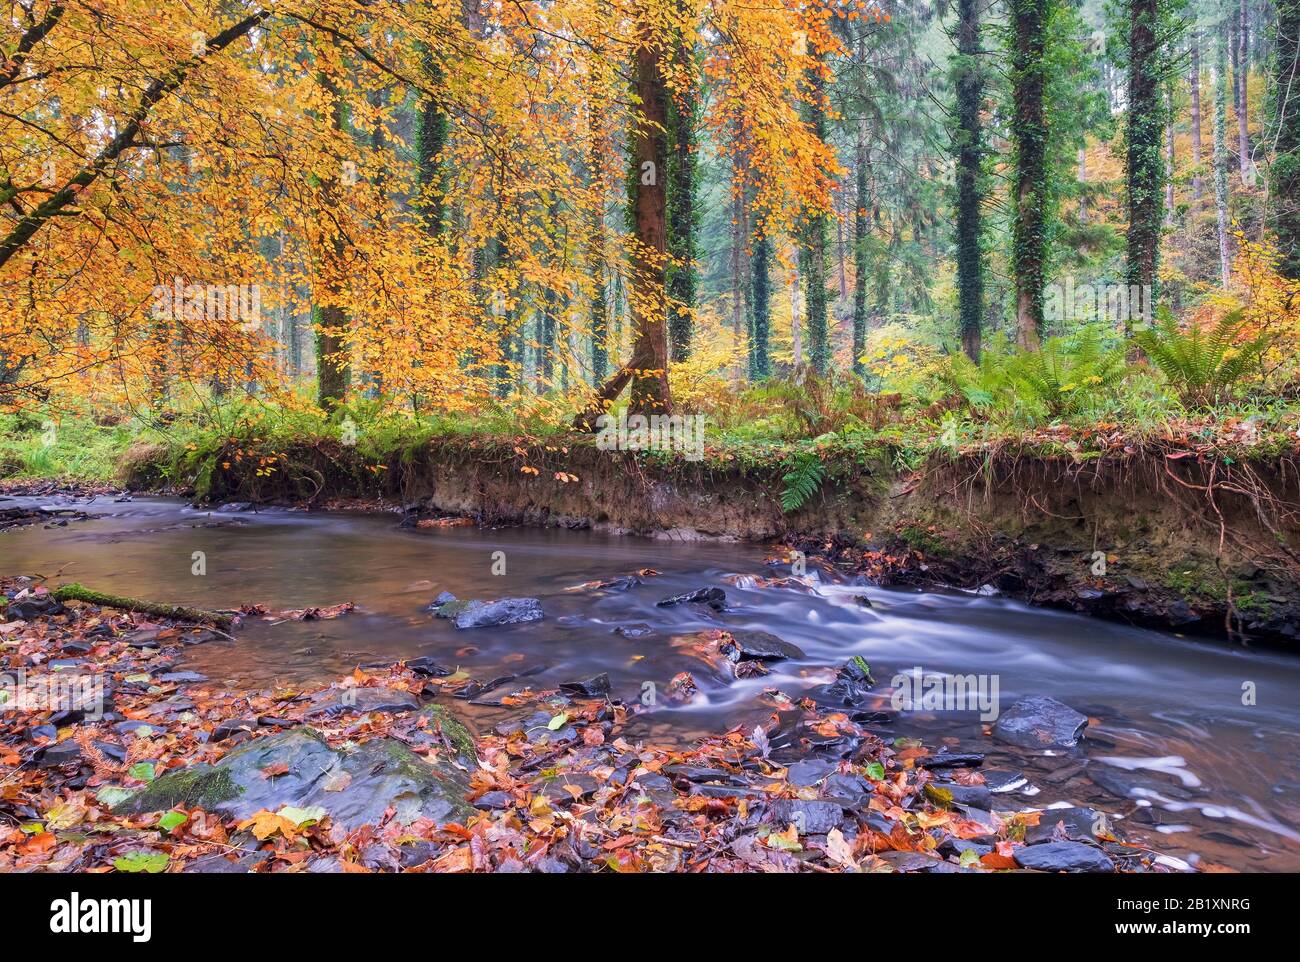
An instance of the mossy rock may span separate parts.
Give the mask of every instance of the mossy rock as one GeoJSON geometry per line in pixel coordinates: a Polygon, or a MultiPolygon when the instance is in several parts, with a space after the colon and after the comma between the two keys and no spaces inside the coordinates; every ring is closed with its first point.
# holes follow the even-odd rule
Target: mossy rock
{"type": "MultiPolygon", "coordinates": [[[[377,738],[360,745],[332,749],[319,732],[303,726],[249,742],[233,751],[214,766],[202,765],[168,773],[113,810],[119,815],[168,810],[181,804],[244,820],[260,810],[277,811],[287,804],[303,808],[320,806],[347,829],[381,822],[387,809],[393,807],[400,822],[407,823],[423,816],[439,823],[468,817],[474,811],[465,798],[470,792],[468,774],[450,758],[428,760],[393,738],[377,738]]],[[[473,756],[473,740],[462,726],[452,720],[442,729],[473,756]]]]}

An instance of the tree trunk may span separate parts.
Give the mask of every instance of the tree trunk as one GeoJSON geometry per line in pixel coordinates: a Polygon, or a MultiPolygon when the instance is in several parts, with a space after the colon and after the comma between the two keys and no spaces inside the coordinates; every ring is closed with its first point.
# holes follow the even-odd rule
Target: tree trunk
{"type": "Polygon", "coordinates": [[[1244,181],[1253,179],[1248,130],[1249,104],[1248,76],[1249,72],[1249,29],[1247,0],[1239,0],[1238,11],[1238,56],[1239,94],[1237,110],[1238,148],[1240,173],[1244,181]]]}
{"type": "MultiPolygon", "coordinates": [[[[666,267],[671,359],[677,362],[685,361],[690,356],[696,292],[696,240],[698,216],[695,201],[697,174],[695,126],[698,118],[698,92],[695,82],[695,60],[693,44],[687,35],[676,38],[673,52],[676,69],[687,87],[678,97],[666,96],[670,148],[667,202],[668,230],[667,241],[670,260],[666,267]]],[[[678,0],[678,14],[686,17],[685,3],[678,0]]]]}
{"type": "MultiPolygon", "coordinates": [[[[318,404],[326,412],[332,411],[345,400],[350,379],[350,367],[346,356],[347,344],[346,334],[350,322],[345,309],[340,303],[345,243],[341,231],[335,228],[326,242],[325,297],[315,310],[318,404]]],[[[328,99],[332,126],[338,131],[345,130],[345,112],[340,90],[328,72],[322,71],[319,79],[328,99]]],[[[325,203],[336,210],[342,206],[340,174],[334,173],[324,180],[323,189],[325,203]]]]}
{"type": "Polygon", "coordinates": [[[1014,151],[1012,270],[1016,294],[1017,343],[1024,349],[1038,349],[1043,331],[1043,296],[1046,270],[1049,191],[1046,160],[1048,137],[1044,98],[1046,82],[1046,30],[1053,0],[1008,0],[1011,29],[1011,75],[1013,94],[1012,138],[1014,151]]]}
{"type": "Polygon", "coordinates": [[[638,42],[635,54],[635,91],[637,102],[633,140],[633,205],[634,235],[630,269],[632,288],[630,294],[633,341],[631,358],[596,392],[588,406],[575,418],[575,428],[593,430],[598,419],[630,383],[629,412],[644,415],[673,413],[667,372],[669,363],[667,326],[664,308],[666,240],[666,200],[664,180],[666,173],[666,86],[660,50],[655,41],[656,26],[647,19],[638,24],[638,42]]]}
{"type": "MultiPolygon", "coordinates": [[[[802,254],[807,322],[812,367],[817,374],[825,374],[829,370],[831,353],[829,340],[827,298],[828,263],[827,240],[828,229],[827,216],[823,210],[806,211],[802,254]]],[[[812,99],[808,112],[812,128],[818,139],[825,144],[827,136],[826,106],[824,102],[825,80],[816,69],[810,71],[809,83],[812,99]]]]}
{"type": "Polygon", "coordinates": [[[1129,0],[1129,92],[1126,136],[1128,215],[1126,282],[1150,292],[1148,303],[1154,304],[1162,220],[1164,167],[1162,147],[1165,126],[1160,87],[1159,46],[1159,0],[1129,0]]]}
{"type": "Polygon", "coordinates": [[[983,310],[983,260],[981,246],[981,173],[982,153],[981,132],[982,78],[979,63],[980,28],[978,0],[958,0],[958,58],[955,65],[957,112],[957,207],[956,216],[959,325],[963,350],[972,361],[979,362],[981,347],[981,326],[983,310]]]}
{"type": "Polygon", "coordinates": [[[770,376],[769,342],[770,326],[770,269],[769,265],[771,242],[763,231],[762,225],[758,225],[758,234],[753,244],[752,271],[752,295],[750,300],[752,315],[750,326],[752,345],[750,375],[752,380],[761,380],[770,376]]]}
{"type": "Polygon", "coordinates": [[[1228,152],[1226,136],[1228,84],[1226,39],[1221,31],[1216,39],[1216,52],[1213,79],[1215,91],[1214,164],[1215,197],[1217,220],[1217,237],[1219,250],[1221,283],[1226,287],[1230,279],[1230,267],[1228,237],[1228,152]]]}
{"type": "Polygon", "coordinates": [[[1300,0],[1277,0],[1276,6],[1278,15],[1274,56],[1274,82],[1272,121],[1275,131],[1275,156],[1270,170],[1269,191],[1271,204],[1270,219],[1275,232],[1280,256],[1279,270],[1292,280],[1300,281],[1300,0]]]}
{"type": "Polygon", "coordinates": [[[1191,39],[1191,65],[1189,79],[1189,86],[1191,97],[1190,119],[1191,131],[1191,146],[1193,175],[1192,179],[1193,199],[1198,202],[1203,195],[1202,156],[1202,114],[1200,80],[1201,71],[1200,58],[1199,31],[1194,30],[1191,39]]]}
{"type": "Polygon", "coordinates": [[[858,118],[855,151],[856,178],[853,256],[854,269],[853,326],[853,353],[852,364],[854,373],[861,377],[865,374],[862,358],[865,351],[866,330],[868,326],[867,309],[867,290],[869,269],[867,241],[870,229],[870,160],[866,136],[866,119],[864,115],[858,118]]]}

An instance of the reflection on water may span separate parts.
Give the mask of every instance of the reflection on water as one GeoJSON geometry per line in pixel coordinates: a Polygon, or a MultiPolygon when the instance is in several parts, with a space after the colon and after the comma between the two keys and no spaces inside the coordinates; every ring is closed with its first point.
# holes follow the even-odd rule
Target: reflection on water
{"type": "MultiPolygon", "coordinates": [[[[1031,757],[992,742],[976,713],[905,713],[893,726],[898,733],[990,754],[985,767],[1024,771],[1027,794],[1001,794],[1004,807],[1065,801],[1127,814],[1122,824],[1129,837],[1192,862],[1203,860],[1248,870],[1300,870],[1300,659],[1202,643],[969,594],[909,593],[826,583],[814,577],[813,590],[759,587],[755,577],[770,574],[761,549],[751,545],[663,542],[557,530],[398,529],[394,516],[304,514],[280,509],[247,515],[200,512],[166,500],[90,504],[95,519],[58,529],[27,528],[0,535],[0,572],[63,576],[104,590],[213,608],[262,603],[275,610],[356,601],[359,611],[335,621],[248,624],[233,643],[214,643],[186,652],[191,665],[223,683],[259,686],[328,682],[363,662],[427,655],[482,679],[544,668],[521,683],[543,688],[607,671],[616,696],[635,700],[648,680],[661,688],[679,671],[690,670],[704,693],[691,707],[659,710],[635,721],[634,737],[678,740],[768,716],[755,697],[774,684],[792,695],[828,680],[827,668],[858,654],[869,662],[884,696],[891,675],[920,666],[927,672],[997,675],[1003,708],[1025,694],[1050,694],[1092,717],[1083,754],[1031,757]],[[731,681],[712,678],[683,641],[694,631],[721,626],[769,631],[804,650],[806,659],[778,663],[769,677],[731,681]],[[441,590],[466,598],[538,596],[548,617],[534,624],[460,631],[424,610],[441,590]],[[692,606],[655,607],[661,597],[706,585],[724,586],[733,609],[715,617],[692,606]],[[628,591],[565,591],[569,587],[649,567],[661,573],[628,591]],[[624,638],[612,628],[641,621],[656,629],[649,637],[624,638]],[[492,575],[493,552],[505,554],[505,575],[492,575]],[[195,552],[204,552],[206,576],[192,575],[195,552]],[[1242,705],[1244,684],[1253,683],[1256,705],[1242,705]],[[854,600],[865,592],[873,607],[854,600]]],[[[506,710],[458,704],[475,723],[489,726],[506,710]]]]}

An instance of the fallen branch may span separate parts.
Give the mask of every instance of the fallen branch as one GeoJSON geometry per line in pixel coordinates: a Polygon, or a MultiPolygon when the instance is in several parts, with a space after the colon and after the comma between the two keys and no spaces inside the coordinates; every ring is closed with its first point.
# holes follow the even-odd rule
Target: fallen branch
{"type": "Polygon", "coordinates": [[[73,600],[101,606],[142,613],[162,618],[212,624],[224,629],[232,626],[231,616],[192,607],[157,603],[103,593],[89,589],[76,582],[57,588],[52,594],[56,601],[63,602],[73,600]]]}

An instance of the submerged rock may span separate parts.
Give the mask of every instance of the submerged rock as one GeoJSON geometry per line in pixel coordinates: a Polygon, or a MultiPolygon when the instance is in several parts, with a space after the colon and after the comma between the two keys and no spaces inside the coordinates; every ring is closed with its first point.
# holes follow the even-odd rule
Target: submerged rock
{"type": "Polygon", "coordinates": [[[464,629],[531,622],[543,619],[544,615],[538,598],[504,598],[488,602],[472,601],[466,603],[452,614],[444,614],[449,605],[442,606],[437,613],[441,617],[451,617],[457,629],[464,629]]]}
{"type": "Polygon", "coordinates": [[[470,791],[468,775],[448,757],[429,762],[395,739],[381,737],[346,750],[331,748],[321,734],[309,728],[297,728],[248,743],[225,756],[216,766],[203,764],[167,773],[115,808],[117,815],[169,810],[177,806],[196,807],[243,820],[262,810],[275,812],[287,805],[303,808],[320,807],[346,829],[380,822],[390,806],[403,824],[422,816],[440,822],[469,817],[475,811],[466,799],[470,791]],[[279,771],[283,767],[283,774],[265,775],[265,770],[279,771]]]}
{"type": "Polygon", "coordinates": [[[616,626],[612,632],[628,639],[646,637],[654,634],[655,630],[647,623],[642,622],[616,626]]]}
{"type": "Polygon", "coordinates": [[[748,660],[773,661],[787,659],[801,659],[805,657],[804,652],[796,646],[783,640],[775,635],[764,631],[731,631],[729,641],[723,643],[720,650],[733,662],[748,660]]]}
{"type": "Polygon", "coordinates": [[[1013,858],[1023,868],[1049,872],[1113,872],[1115,868],[1114,862],[1100,849],[1083,843],[1070,841],[1058,841],[1020,847],[1013,854],[1013,858]]]}
{"type": "Polygon", "coordinates": [[[324,690],[314,699],[316,704],[305,713],[307,717],[331,716],[345,713],[392,712],[410,711],[419,708],[419,701],[410,692],[381,687],[349,687],[324,690]]]}
{"type": "Polygon", "coordinates": [[[1033,696],[1018,701],[997,719],[992,732],[994,739],[1024,748],[1045,750],[1074,748],[1081,734],[1088,723],[1087,717],[1055,699],[1045,696],[1033,696]]]}
{"type": "Polygon", "coordinates": [[[725,610],[726,600],[725,590],[715,587],[709,588],[700,588],[690,592],[667,597],[657,602],[657,607],[668,607],[686,603],[707,605],[717,611],[725,610]]]}
{"type": "Polygon", "coordinates": [[[567,694],[583,697],[602,697],[610,693],[610,680],[608,674],[603,672],[586,680],[561,683],[559,688],[567,694]]]}

